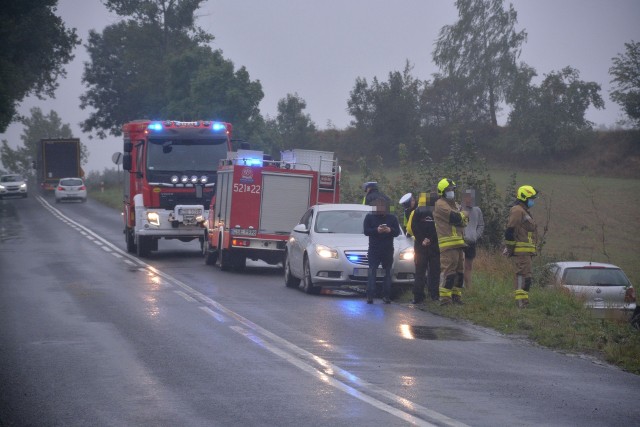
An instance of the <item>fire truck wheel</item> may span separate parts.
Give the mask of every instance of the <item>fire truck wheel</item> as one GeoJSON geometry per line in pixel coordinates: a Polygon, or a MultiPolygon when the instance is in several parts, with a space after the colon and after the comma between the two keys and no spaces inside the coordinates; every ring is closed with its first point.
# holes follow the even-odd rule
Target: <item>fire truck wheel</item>
{"type": "Polygon", "coordinates": [[[221,249],[219,254],[218,256],[218,260],[219,266],[222,271],[229,271],[231,268],[231,255],[229,250],[227,249],[221,249]]]}
{"type": "Polygon", "coordinates": [[[310,267],[309,262],[306,256],[303,263],[304,274],[303,283],[303,290],[308,294],[315,294],[319,293],[320,289],[319,287],[314,286],[311,277],[310,267]]]}
{"type": "Polygon", "coordinates": [[[213,265],[216,263],[218,255],[217,251],[213,248],[211,246],[208,241],[204,241],[202,245],[202,250],[206,265],[213,265]]]}
{"type": "Polygon", "coordinates": [[[286,254],[285,252],[284,265],[284,269],[285,283],[286,287],[293,288],[295,288],[299,286],[301,279],[297,278],[291,274],[290,265],[287,252],[286,254]]]}
{"type": "Polygon", "coordinates": [[[127,252],[132,253],[136,253],[137,249],[136,245],[134,240],[133,231],[131,228],[127,227],[125,229],[125,239],[127,252]]]}
{"type": "Polygon", "coordinates": [[[149,254],[151,250],[151,246],[152,242],[150,237],[140,236],[138,237],[137,250],[137,255],[140,257],[147,257],[149,254]]]}

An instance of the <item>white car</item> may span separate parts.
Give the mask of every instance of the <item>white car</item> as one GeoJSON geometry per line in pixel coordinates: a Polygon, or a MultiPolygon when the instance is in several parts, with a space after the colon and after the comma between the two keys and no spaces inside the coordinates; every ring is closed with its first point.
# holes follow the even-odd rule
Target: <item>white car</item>
{"type": "Polygon", "coordinates": [[[629,279],[619,267],[611,264],[580,261],[572,261],[570,262],[558,262],[550,264],[547,267],[552,275],[554,284],[562,286],[569,290],[572,294],[585,299],[585,304],[598,317],[607,317],[607,311],[632,310],[636,309],[636,298],[635,291],[629,279]]]}
{"type": "Polygon", "coordinates": [[[55,200],[57,204],[62,201],[75,200],[79,200],[82,202],[86,202],[87,198],[87,191],[86,186],[82,178],[74,177],[72,178],[62,178],[56,187],[55,192],[55,200]]]}
{"type": "MultiPolygon", "coordinates": [[[[368,237],[364,235],[363,224],[365,216],[373,210],[371,206],[355,204],[324,204],[311,207],[302,217],[299,224],[294,228],[286,245],[284,264],[285,284],[289,287],[298,287],[301,282],[306,293],[317,293],[322,289],[339,289],[362,292],[366,287],[368,272],[368,237]]],[[[394,241],[394,263],[392,269],[392,293],[400,284],[413,284],[415,275],[413,241],[402,232],[394,241]]],[[[381,283],[385,272],[378,268],[377,281],[381,283]]]]}
{"type": "Polygon", "coordinates": [[[19,175],[15,174],[9,174],[0,176],[0,198],[8,196],[19,196],[25,198],[28,196],[27,184],[23,178],[19,175]]]}

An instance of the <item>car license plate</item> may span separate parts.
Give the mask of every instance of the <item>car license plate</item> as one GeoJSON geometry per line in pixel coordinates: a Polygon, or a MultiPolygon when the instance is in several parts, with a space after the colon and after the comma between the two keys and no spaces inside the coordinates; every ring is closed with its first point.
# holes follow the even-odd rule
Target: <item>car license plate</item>
{"type": "MultiPolygon", "coordinates": [[[[368,277],[368,269],[364,268],[355,268],[354,270],[354,274],[352,274],[356,277],[368,277]]],[[[384,269],[378,268],[377,271],[376,276],[379,277],[384,277],[385,273],[384,269]]]]}

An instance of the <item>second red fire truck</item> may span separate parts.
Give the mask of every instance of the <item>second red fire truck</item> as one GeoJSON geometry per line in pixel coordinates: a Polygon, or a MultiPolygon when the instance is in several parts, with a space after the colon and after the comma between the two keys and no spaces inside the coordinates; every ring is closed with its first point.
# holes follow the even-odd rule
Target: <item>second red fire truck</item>
{"type": "Polygon", "coordinates": [[[261,151],[239,150],[231,153],[220,164],[217,172],[216,195],[210,206],[203,252],[207,264],[217,263],[222,270],[239,270],[245,267],[247,259],[260,260],[272,265],[282,262],[286,242],[292,229],[310,205],[339,202],[339,167],[333,153],[313,150],[289,150],[281,153],[281,160],[272,160],[261,151]]]}

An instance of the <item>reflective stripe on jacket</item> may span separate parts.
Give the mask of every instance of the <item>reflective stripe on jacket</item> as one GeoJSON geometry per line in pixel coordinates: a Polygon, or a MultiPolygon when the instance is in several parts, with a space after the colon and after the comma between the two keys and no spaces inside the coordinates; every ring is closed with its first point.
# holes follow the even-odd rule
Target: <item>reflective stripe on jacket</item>
{"type": "Polygon", "coordinates": [[[436,202],[434,212],[434,217],[440,251],[456,248],[462,248],[466,246],[464,239],[464,228],[461,215],[454,201],[449,201],[443,198],[439,198],[436,202]],[[460,221],[452,221],[456,216],[460,218],[460,221]]]}

